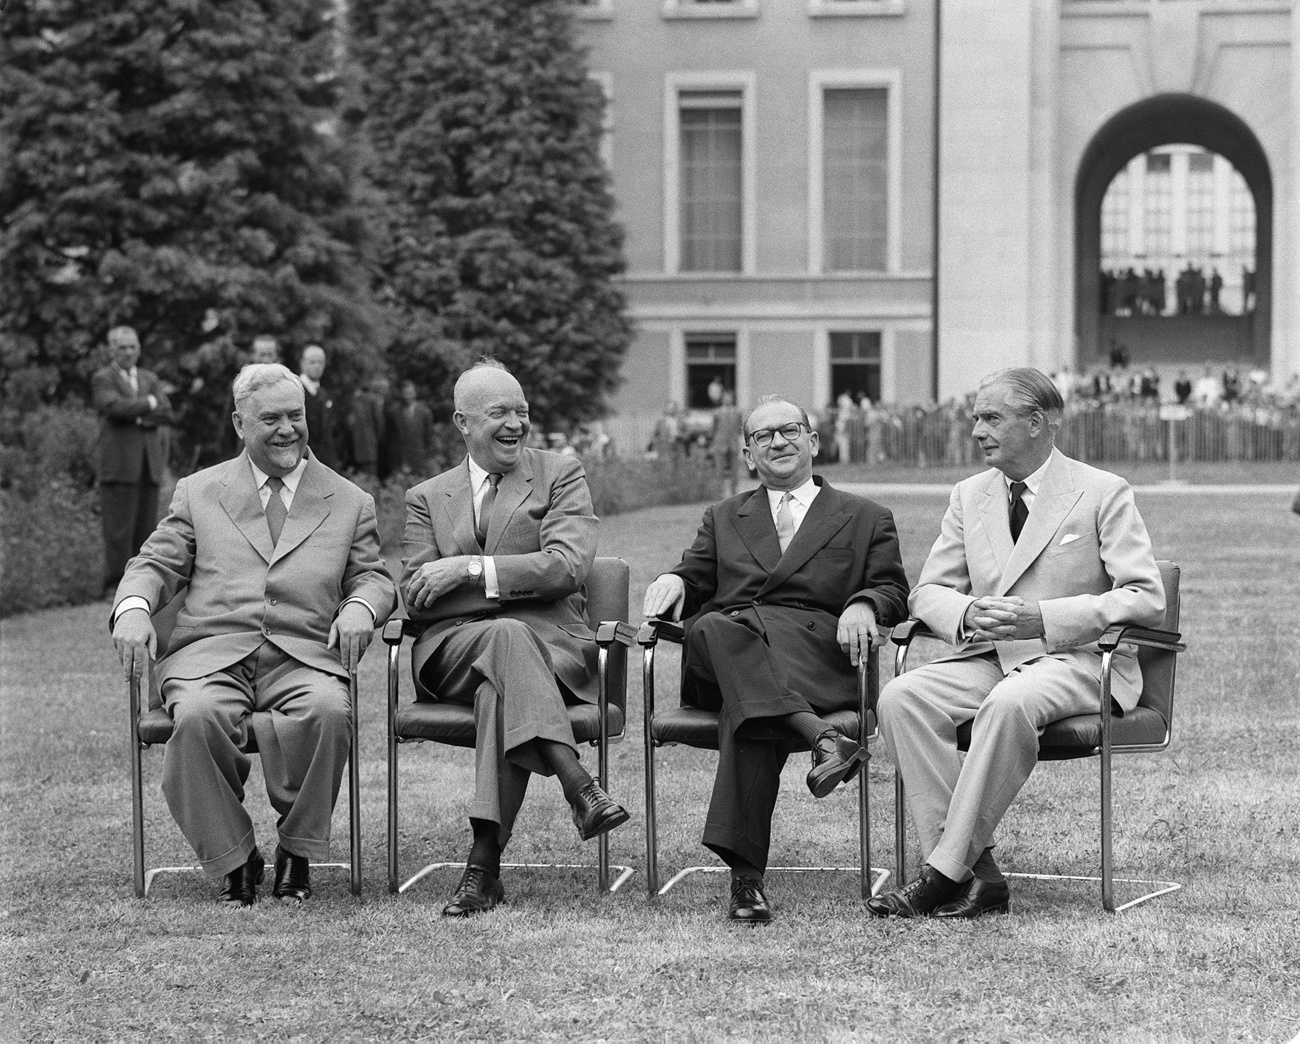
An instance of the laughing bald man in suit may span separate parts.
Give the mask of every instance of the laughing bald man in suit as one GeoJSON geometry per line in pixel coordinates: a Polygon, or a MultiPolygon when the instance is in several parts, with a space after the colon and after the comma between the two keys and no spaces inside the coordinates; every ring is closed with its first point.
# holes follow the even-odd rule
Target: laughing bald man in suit
{"type": "MultiPolygon", "coordinates": [[[[1053,446],[1064,402],[1049,378],[1033,368],[1003,369],[983,379],[974,404],[974,434],[991,468],[955,486],[942,526],[910,601],[911,614],[957,648],[949,655],[901,675],[886,686],[878,702],[882,735],[902,774],[925,865],[913,883],[869,899],[868,908],[877,916],[968,918],[1009,910],[1010,891],[992,855],[995,828],[1036,765],[1040,730],[1055,719],[1097,711],[1102,656],[1095,641],[1118,622],[1157,627],[1164,614],[1164,591],[1148,534],[1126,480],[1066,457],[1053,446]],[[970,750],[963,760],[958,753],[956,727],[973,719],[970,750]]],[[[1135,653],[1122,647],[1115,652],[1113,697],[1122,711],[1132,710],[1141,694],[1141,673],[1135,653]]]]}

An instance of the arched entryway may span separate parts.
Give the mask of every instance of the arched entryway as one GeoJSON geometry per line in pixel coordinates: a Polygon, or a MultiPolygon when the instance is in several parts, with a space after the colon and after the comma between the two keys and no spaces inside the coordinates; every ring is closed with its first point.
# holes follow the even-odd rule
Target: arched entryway
{"type": "Polygon", "coordinates": [[[1183,144],[1202,148],[1225,158],[1246,181],[1255,209],[1254,298],[1248,316],[1178,316],[1176,321],[1120,320],[1134,362],[1221,360],[1265,369],[1269,367],[1272,271],[1272,183],[1268,163],[1259,141],[1243,121],[1223,106],[1191,95],[1169,94],[1148,98],[1116,114],[1097,133],[1084,151],[1077,174],[1075,201],[1075,323],[1079,367],[1085,368],[1106,359],[1117,320],[1104,315],[1101,255],[1102,202],[1113,179],[1135,157],[1164,145],[1183,144]]]}

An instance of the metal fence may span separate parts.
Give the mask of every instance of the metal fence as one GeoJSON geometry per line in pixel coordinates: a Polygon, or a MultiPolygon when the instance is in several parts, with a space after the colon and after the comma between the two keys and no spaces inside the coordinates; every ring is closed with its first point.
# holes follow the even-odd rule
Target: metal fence
{"type": "MultiPolygon", "coordinates": [[[[1179,462],[1300,461],[1300,404],[1171,408],[1155,404],[1087,402],[1068,406],[1056,443],[1066,454],[1095,463],[1169,460],[1171,452],[1179,462]]],[[[845,424],[836,425],[833,410],[818,418],[823,461],[886,463],[920,467],[972,465],[979,457],[967,411],[950,408],[888,407],[854,411],[845,424]]],[[[604,421],[615,455],[642,455],[650,450],[659,416],[651,413],[627,413],[604,421]]],[[[707,422],[697,418],[684,425],[679,450],[689,454],[708,452],[707,422]]]]}

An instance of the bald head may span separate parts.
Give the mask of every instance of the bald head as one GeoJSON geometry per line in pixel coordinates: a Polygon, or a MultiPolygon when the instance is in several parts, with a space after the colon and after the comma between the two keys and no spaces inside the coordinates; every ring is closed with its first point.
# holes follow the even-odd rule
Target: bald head
{"type": "Polygon", "coordinates": [[[455,384],[453,395],[454,409],[459,412],[471,407],[480,406],[485,401],[499,395],[515,393],[522,398],[523,394],[520,384],[503,366],[494,362],[483,362],[460,374],[455,384]]]}
{"type": "Polygon", "coordinates": [[[454,389],[454,422],[464,438],[470,458],[490,473],[507,473],[517,465],[530,429],[527,400],[518,381],[498,363],[484,363],[470,369],[459,376],[454,389]]]}

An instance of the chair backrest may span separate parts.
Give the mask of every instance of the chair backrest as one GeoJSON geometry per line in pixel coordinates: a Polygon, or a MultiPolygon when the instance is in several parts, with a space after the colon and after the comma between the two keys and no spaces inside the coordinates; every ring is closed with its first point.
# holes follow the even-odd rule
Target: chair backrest
{"type": "MultiPolygon", "coordinates": [[[[1139,658],[1143,679],[1143,689],[1138,706],[1148,707],[1160,713],[1167,725],[1171,727],[1176,661],[1176,653],[1144,647],[1139,649],[1139,658]]],[[[1173,632],[1179,632],[1180,608],[1180,567],[1175,563],[1161,559],[1158,564],[1165,592],[1166,607],[1161,629],[1173,632]]]]}
{"type": "MultiPolygon", "coordinates": [[[[588,575],[586,585],[586,607],[589,624],[594,630],[601,621],[628,621],[630,571],[627,562],[619,558],[597,557],[588,575]]],[[[609,663],[611,680],[609,700],[626,711],[626,647],[616,642],[611,646],[609,663]]]]}

